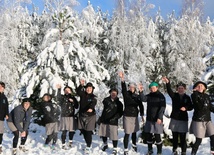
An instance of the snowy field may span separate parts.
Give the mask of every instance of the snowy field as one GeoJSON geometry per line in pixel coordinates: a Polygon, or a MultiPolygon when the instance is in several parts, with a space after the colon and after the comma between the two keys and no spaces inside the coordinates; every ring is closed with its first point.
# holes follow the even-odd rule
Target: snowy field
{"type": "MultiPolygon", "coordinates": [[[[84,155],[83,148],[85,148],[85,143],[83,138],[80,134],[79,130],[76,131],[73,142],[73,148],[68,150],[62,150],[61,147],[61,132],[59,132],[58,136],[59,140],[57,142],[57,147],[56,151],[52,151],[49,147],[43,147],[46,137],[45,132],[45,128],[32,123],[30,126],[28,139],[26,143],[26,147],[30,150],[27,153],[19,152],[20,155],[84,155]]],[[[97,155],[110,155],[113,147],[111,141],[109,141],[109,149],[105,152],[101,152],[102,141],[98,135],[93,135],[92,148],[92,153],[90,154],[97,155]]],[[[12,141],[13,135],[7,127],[5,130],[3,145],[4,155],[8,155],[11,154],[12,150],[12,141]]],[[[200,146],[197,155],[206,155],[210,154],[210,147],[209,138],[204,138],[201,145],[200,146]]],[[[138,141],[138,153],[133,153],[130,148],[129,154],[132,155],[143,155],[147,153],[147,145],[142,143],[140,138],[138,141]]],[[[123,155],[123,138],[124,134],[123,129],[119,128],[118,154],[123,155]]],[[[167,135],[171,136],[171,132],[168,128],[169,123],[170,119],[168,117],[164,117],[164,130],[167,135]]],[[[167,106],[165,112],[165,116],[169,116],[171,112],[171,102],[170,98],[166,95],[167,102],[167,106]]],[[[167,146],[163,146],[163,155],[170,155],[172,152],[172,147],[167,146]]],[[[187,138],[188,143],[192,141],[194,141],[194,136],[192,135],[188,135],[187,138]]],[[[192,112],[193,111],[189,112],[189,116],[190,118],[189,123],[191,122],[192,112]]],[[[191,149],[189,147],[187,150],[187,155],[191,153],[191,149]]],[[[154,153],[156,153],[156,147],[154,144],[154,153]]],[[[146,111],[146,104],[144,104],[144,107],[146,111]]],[[[212,113],[212,120],[214,120],[214,117],[212,113]]],[[[131,139],[130,141],[129,148],[131,145],[131,139]]],[[[139,136],[140,132],[138,132],[139,136]]]]}
{"type": "MultiPolygon", "coordinates": [[[[57,143],[57,147],[56,151],[53,152],[50,148],[44,148],[43,146],[45,139],[45,130],[44,128],[34,124],[31,124],[30,131],[28,139],[26,143],[26,147],[30,150],[27,153],[19,152],[20,155],[82,155],[85,153],[81,150],[85,147],[85,143],[82,136],[79,135],[79,131],[77,131],[74,137],[74,148],[73,148],[69,150],[61,150],[61,140],[59,139],[57,143]]],[[[110,155],[112,150],[112,144],[110,140],[109,142],[109,148],[106,152],[102,152],[100,149],[102,142],[98,135],[93,135],[92,150],[92,154],[95,155],[110,155]]],[[[4,137],[3,145],[4,153],[2,154],[7,155],[11,154],[12,150],[12,139],[13,135],[8,130],[4,137]]],[[[202,144],[199,149],[198,154],[199,155],[208,155],[209,153],[210,148],[209,143],[209,139],[207,138],[203,140],[202,144]]],[[[132,155],[136,154],[137,155],[142,155],[146,154],[147,150],[147,145],[146,145],[142,143],[138,143],[138,153],[133,153],[130,148],[129,154],[132,155]]],[[[119,155],[123,155],[123,136],[124,134],[122,129],[120,129],[119,132],[119,140],[118,145],[119,155]]],[[[166,148],[164,145],[163,150],[163,155],[169,155],[171,154],[171,150],[172,148],[167,146],[166,148]]],[[[190,154],[191,150],[189,147],[187,150],[187,154],[190,154]]],[[[156,152],[156,147],[154,147],[154,152],[156,152]]],[[[60,132],[58,136],[60,139],[60,132]]],[[[130,147],[131,145],[131,140],[130,142],[130,147]]]]}

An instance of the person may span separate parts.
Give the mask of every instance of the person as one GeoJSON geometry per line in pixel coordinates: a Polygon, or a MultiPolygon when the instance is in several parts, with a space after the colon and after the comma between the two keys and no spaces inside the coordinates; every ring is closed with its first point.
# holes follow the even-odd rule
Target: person
{"type": "Polygon", "coordinates": [[[130,134],[132,134],[131,139],[132,137],[132,150],[135,152],[137,152],[137,147],[136,143],[137,139],[136,132],[139,131],[139,123],[138,116],[139,112],[138,108],[140,108],[140,115],[142,118],[142,122],[143,120],[144,112],[144,108],[140,97],[136,92],[136,85],[133,83],[129,83],[129,90],[127,90],[124,78],[124,74],[123,72],[119,72],[119,76],[121,80],[122,89],[122,93],[124,100],[125,107],[124,111],[123,122],[124,133],[125,132],[123,143],[124,143],[124,155],[128,155],[128,146],[129,138],[130,134]]]}
{"type": "Polygon", "coordinates": [[[142,92],[141,96],[141,100],[145,101],[147,102],[147,106],[146,121],[144,128],[144,131],[146,135],[146,139],[148,146],[148,151],[147,155],[149,155],[153,154],[153,136],[154,136],[157,147],[157,155],[161,155],[162,153],[162,144],[161,135],[163,132],[163,116],[166,106],[166,101],[164,96],[158,89],[158,83],[154,82],[151,82],[149,86],[150,92],[150,93],[145,96],[144,96],[142,92]]]}
{"type": "Polygon", "coordinates": [[[172,111],[170,116],[171,120],[170,119],[169,129],[171,129],[173,137],[173,155],[177,155],[178,153],[177,149],[178,145],[178,137],[180,137],[180,141],[181,149],[182,152],[181,155],[186,155],[187,144],[186,141],[186,134],[188,131],[188,115],[187,111],[193,110],[191,98],[186,94],[185,95],[186,88],[186,84],[182,83],[182,82],[177,84],[176,86],[177,92],[173,92],[171,88],[171,85],[169,80],[167,77],[163,77],[162,79],[166,84],[167,92],[171,98],[172,100],[172,111]]]}
{"type": "Polygon", "coordinates": [[[44,115],[43,120],[45,124],[47,138],[46,139],[44,147],[48,146],[52,139],[52,148],[55,149],[55,145],[56,145],[59,127],[59,120],[60,112],[59,108],[56,104],[51,101],[52,99],[51,95],[47,93],[43,95],[42,99],[41,108],[42,106],[42,111],[44,115]]]}
{"type": "Polygon", "coordinates": [[[19,105],[12,110],[9,115],[8,122],[8,126],[13,133],[14,136],[13,141],[13,154],[15,155],[17,152],[17,146],[19,137],[19,133],[21,137],[21,144],[19,147],[20,150],[24,152],[28,151],[29,150],[25,147],[25,143],[27,139],[28,134],[28,130],[30,123],[32,112],[31,102],[29,98],[24,98],[22,101],[21,105],[19,105]]]}
{"type": "Polygon", "coordinates": [[[211,141],[210,143],[211,145],[211,154],[214,154],[214,126],[212,122],[211,121],[211,113],[209,112],[214,112],[214,106],[212,105],[208,94],[205,93],[207,86],[204,82],[200,81],[199,81],[195,83],[193,87],[193,92],[191,95],[192,100],[193,104],[193,108],[194,110],[192,120],[190,127],[190,133],[195,135],[196,139],[195,143],[193,144],[192,149],[191,155],[195,155],[196,154],[200,144],[201,144],[202,140],[205,136],[209,136],[211,141]]]}
{"type": "Polygon", "coordinates": [[[86,80],[82,79],[81,78],[79,87],[76,89],[77,93],[80,97],[80,105],[79,112],[78,127],[83,135],[86,143],[85,154],[90,154],[90,152],[92,141],[92,135],[93,131],[95,128],[96,118],[96,114],[95,107],[97,103],[97,101],[96,97],[93,93],[93,92],[95,88],[91,82],[87,83],[84,87],[85,81],[86,80]]]}
{"type": "Polygon", "coordinates": [[[1,154],[3,150],[2,149],[3,134],[4,132],[4,122],[5,118],[7,120],[9,115],[8,100],[4,93],[5,87],[5,83],[1,81],[0,82],[0,154],[1,154]]]}
{"type": "Polygon", "coordinates": [[[107,137],[108,137],[112,140],[113,146],[113,150],[112,154],[115,155],[117,154],[118,135],[118,120],[123,114],[123,104],[122,104],[117,96],[118,94],[118,90],[115,88],[111,88],[109,92],[110,94],[110,96],[104,99],[103,102],[102,101],[104,107],[100,118],[99,136],[101,136],[103,141],[103,145],[102,150],[105,151],[108,147],[107,141],[107,137]]]}
{"type": "Polygon", "coordinates": [[[73,91],[71,87],[67,86],[64,89],[64,95],[61,94],[61,85],[57,85],[58,91],[57,95],[57,99],[61,108],[61,114],[60,129],[62,132],[61,138],[62,142],[62,149],[67,149],[65,142],[66,140],[67,130],[69,133],[69,148],[72,148],[73,139],[75,132],[77,128],[77,121],[75,117],[75,109],[79,109],[78,108],[79,105],[77,100],[74,95],[73,91]]]}

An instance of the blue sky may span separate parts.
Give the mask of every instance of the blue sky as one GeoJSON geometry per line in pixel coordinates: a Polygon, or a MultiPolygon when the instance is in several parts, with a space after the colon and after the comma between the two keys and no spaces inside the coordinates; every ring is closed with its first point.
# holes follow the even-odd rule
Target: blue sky
{"type": "MultiPolygon", "coordinates": [[[[177,16],[178,15],[179,15],[181,11],[182,5],[182,0],[147,0],[147,3],[150,3],[155,5],[155,8],[153,9],[149,12],[151,16],[155,15],[157,11],[159,8],[160,6],[162,16],[166,17],[169,14],[174,10],[177,16]]],[[[115,7],[115,0],[90,0],[91,3],[96,9],[98,5],[103,11],[107,11],[112,12],[112,11],[115,7]]],[[[214,20],[214,0],[204,0],[205,3],[204,12],[205,17],[209,16],[212,19],[210,20],[214,20]]],[[[86,6],[87,6],[87,4],[88,0],[78,0],[80,4],[80,6],[78,6],[79,11],[80,10],[86,6]]],[[[33,0],[33,4],[34,2],[36,6],[39,6],[40,10],[41,11],[42,11],[43,5],[43,0],[33,0]]]]}

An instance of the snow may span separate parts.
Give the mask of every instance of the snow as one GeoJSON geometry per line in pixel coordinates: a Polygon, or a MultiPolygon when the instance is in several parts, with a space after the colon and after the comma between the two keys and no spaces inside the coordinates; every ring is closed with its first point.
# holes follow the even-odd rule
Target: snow
{"type": "MultiPolygon", "coordinates": [[[[61,147],[61,132],[58,133],[58,139],[56,147],[56,151],[52,151],[49,147],[45,148],[43,145],[45,141],[46,137],[45,132],[45,127],[43,127],[33,123],[31,123],[29,129],[29,135],[26,143],[26,147],[30,150],[26,153],[21,153],[19,154],[26,155],[39,155],[71,155],[69,154],[78,155],[84,155],[83,148],[85,148],[85,142],[82,135],[80,135],[80,131],[78,129],[76,132],[73,141],[73,148],[72,148],[68,150],[62,150],[61,147]]],[[[106,152],[102,152],[101,149],[102,141],[98,135],[94,134],[93,136],[91,154],[106,155],[110,155],[113,147],[111,142],[112,141],[108,140],[109,148],[106,152]]],[[[5,121],[5,132],[3,140],[3,146],[4,154],[10,154],[12,150],[12,139],[13,135],[7,126],[5,121]]],[[[172,109],[171,104],[171,100],[169,96],[165,94],[167,105],[165,112],[164,123],[164,131],[171,139],[171,132],[168,128],[169,122],[170,121],[169,116],[171,112],[172,109]]],[[[138,149],[138,153],[133,153],[131,150],[131,141],[130,139],[129,147],[130,149],[129,154],[134,155],[145,155],[147,152],[147,145],[142,143],[142,142],[141,138],[138,138],[138,144],[137,142],[138,149]]],[[[201,145],[200,146],[197,154],[200,155],[209,154],[210,146],[209,138],[204,138],[201,145]]],[[[119,127],[118,133],[119,137],[118,142],[118,155],[122,155],[123,153],[123,141],[124,131],[123,129],[119,127]]],[[[172,148],[173,147],[167,146],[163,146],[163,155],[167,155],[171,154],[172,148]]],[[[187,143],[194,142],[196,138],[192,135],[187,134],[187,143]]],[[[106,92],[101,90],[106,90],[105,85],[101,85],[100,88],[101,94],[106,95],[106,92]]],[[[189,123],[191,122],[192,112],[189,112],[189,123]]],[[[190,154],[191,150],[189,147],[187,150],[187,154],[190,154]]],[[[156,146],[154,145],[153,144],[154,152],[156,152],[156,146]]],[[[142,103],[144,104],[145,111],[146,113],[146,103],[142,103]]],[[[140,135],[140,130],[136,135],[140,135]]],[[[119,121],[120,122],[122,121],[122,117],[119,121]]],[[[212,114],[212,119],[214,119],[214,117],[212,114]]],[[[142,123],[139,124],[142,126],[142,123]]],[[[18,106],[18,102],[16,102],[17,104],[18,106]]],[[[141,119],[139,116],[139,120],[141,119]]],[[[95,87],[97,88],[96,84],[95,87]]],[[[12,107],[9,108],[12,109],[12,107]]],[[[98,126],[97,129],[99,128],[98,126]]]]}

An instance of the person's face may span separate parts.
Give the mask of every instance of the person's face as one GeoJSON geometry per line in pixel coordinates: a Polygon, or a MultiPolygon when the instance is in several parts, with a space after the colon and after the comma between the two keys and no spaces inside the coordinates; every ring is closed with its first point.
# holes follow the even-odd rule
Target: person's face
{"type": "Polygon", "coordinates": [[[72,93],[70,89],[68,88],[67,87],[64,91],[65,94],[68,95],[66,94],[71,94],[72,93]]]}
{"type": "Polygon", "coordinates": [[[185,93],[186,89],[185,87],[181,86],[180,85],[177,89],[178,94],[182,95],[183,94],[185,93]]]}
{"type": "Polygon", "coordinates": [[[131,85],[130,84],[129,89],[132,93],[134,93],[136,88],[134,87],[136,86],[131,85]]]}
{"type": "Polygon", "coordinates": [[[91,87],[87,87],[86,90],[87,95],[88,94],[92,94],[93,90],[93,88],[91,87]]]}
{"type": "Polygon", "coordinates": [[[206,89],[204,85],[202,84],[198,84],[195,89],[200,92],[203,93],[206,89]]]}
{"type": "Polygon", "coordinates": [[[24,102],[23,105],[24,109],[27,110],[30,106],[30,102],[24,102]]]}
{"type": "Polygon", "coordinates": [[[157,86],[152,86],[150,89],[150,90],[152,93],[157,92],[158,88],[157,86]]]}
{"type": "Polygon", "coordinates": [[[46,95],[43,97],[43,101],[48,102],[50,100],[50,96],[46,95]]]}
{"type": "Polygon", "coordinates": [[[0,93],[3,93],[5,88],[1,85],[0,86],[0,93]]]}
{"type": "Polygon", "coordinates": [[[112,99],[116,99],[117,97],[117,92],[116,91],[112,91],[110,94],[110,95],[112,99]]]}

